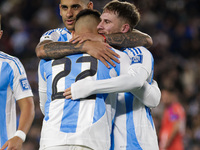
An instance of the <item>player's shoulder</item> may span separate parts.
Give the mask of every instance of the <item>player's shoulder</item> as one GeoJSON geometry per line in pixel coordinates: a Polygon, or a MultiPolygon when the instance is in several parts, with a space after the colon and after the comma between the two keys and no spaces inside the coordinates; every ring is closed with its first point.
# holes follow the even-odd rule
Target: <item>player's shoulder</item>
{"type": "Polygon", "coordinates": [[[66,41],[70,39],[71,37],[71,32],[68,32],[70,31],[66,28],[58,28],[56,29],[52,29],[43,34],[41,38],[40,37],[40,42],[48,40],[55,41],[53,42],[58,41],[66,41]]]}
{"type": "Polygon", "coordinates": [[[130,57],[125,53],[124,54],[123,50],[119,50],[114,48],[110,48],[121,57],[119,58],[120,62],[122,60],[123,61],[127,60],[125,61],[130,61],[130,57]]]}
{"type": "Polygon", "coordinates": [[[10,63],[15,63],[13,64],[17,63],[21,63],[19,59],[16,57],[8,54],[1,51],[0,52],[0,57],[1,61],[4,61],[10,63]]]}
{"type": "Polygon", "coordinates": [[[115,48],[112,47],[111,50],[112,50],[116,53],[121,56],[125,56],[126,58],[126,54],[122,51],[124,50],[119,50],[115,48]]]}
{"type": "Polygon", "coordinates": [[[124,52],[128,53],[132,53],[134,55],[138,55],[148,53],[150,53],[150,51],[146,48],[142,46],[137,46],[139,47],[130,48],[126,48],[125,47],[124,52]]]}
{"type": "Polygon", "coordinates": [[[141,56],[147,58],[151,58],[152,56],[151,52],[146,48],[142,46],[137,46],[139,47],[130,48],[126,48],[124,49],[124,53],[125,53],[131,58],[141,56]]]}
{"type": "Polygon", "coordinates": [[[62,34],[71,34],[67,28],[57,28],[55,29],[51,29],[45,32],[42,36],[48,38],[48,36],[50,36],[54,34],[62,35],[60,34],[64,35],[62,34]]]}
{"type": "Polygon", "coordinates": [[[9,66],[15,70],[19,70],[20,74],[24,74],[25,73],[24,68],[20,60],[16,57],[0,51],[0,60],[3,62],[5,62],[9,64],[9,66]]]}

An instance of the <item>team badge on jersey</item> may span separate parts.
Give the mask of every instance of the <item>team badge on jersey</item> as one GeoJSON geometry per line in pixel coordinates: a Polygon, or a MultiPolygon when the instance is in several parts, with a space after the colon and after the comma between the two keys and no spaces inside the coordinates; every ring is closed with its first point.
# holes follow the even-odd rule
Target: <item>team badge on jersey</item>
{"type": "Polygon", "coordinates": [[[28,81],[27,78],[22,78],[24,79],[20,79],[20,83],[23,91],[31,89],[30,88],[30,86],[28,81]]]}
{"type": "Polygon", "coordinates": [[[132,59],[132,64],[137,63],[142,63],[143,61],[143,55],[135,55],[137,56],[133,56],[132,59]]]}

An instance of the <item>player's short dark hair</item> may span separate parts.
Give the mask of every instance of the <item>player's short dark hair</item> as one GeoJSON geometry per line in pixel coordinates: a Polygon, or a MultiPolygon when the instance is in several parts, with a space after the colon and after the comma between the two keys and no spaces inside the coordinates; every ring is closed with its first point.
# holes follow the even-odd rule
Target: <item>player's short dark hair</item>
{"type": "Polygon", "coordinates": [[[82,10],[78,13],[76,17],[76,21],[80,19],[81,17],[90,15],[95,17],[95,18],[100,20],[100,17],[101,13],[99,11],[95,10],[87,9],[83,9],[85,10],[82,10]]]}
{"type": "Polygon", "coordinates": [[[140,19],[140,14],[138,10],[134,4],[127,2],[121,2],[117,0],[114,0],[110,2],[104,6],[103,11],[107,10],[117,14],[120,18],[124,19],[129,23],[131,30],[137,25],[140,19]]]}
{"type": "MultiPolygon", "coordinates": [[[[90,0],[80,0],[87,4],[90,2],[93,2],[90,0]]],[[[60,0],[60,2],[61,4],[61,0],[60,0]]]]}
{"type": "Polygon", "coordinates": [[[88,4],[91,0],[81,0],[84,2],[88,4]]]}

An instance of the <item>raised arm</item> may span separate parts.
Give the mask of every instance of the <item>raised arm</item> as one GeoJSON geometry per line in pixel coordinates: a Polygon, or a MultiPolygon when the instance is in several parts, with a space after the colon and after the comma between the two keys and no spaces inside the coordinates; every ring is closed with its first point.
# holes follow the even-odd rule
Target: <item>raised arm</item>
{"type": "Polygon", "coordinates": [[[86,41],[82,43],[73,43],[75,44],[68,42],[55,42],[51,41],[47,40],[49,41],[44,41],[38,44],[36,48],[36,52],[37,56],[38,57],[42,59],[54,59],[61,58],[68,55],[80,53],[87,53],[103,62],[105,66],[110,67],[108,63],[108,62],[113,66],[115,67],[115,63],[112,61],[119,63],[119,60],[117,59],[119,56],[118,54],[111,50],[109,45],[106,43],[101,42],[97,41],[86,41]]]}
{"type": "Polygon", "coordinates": [[[45,40],[37,45],[36,49],[35,49],[37,57],[41,58],[42,59],[54,59],[61,58],[68,55],[78,53],[82,53],[81,51],[83,47],[84,43],[80,44],[76,43],[74,44],[67,42],[54,42],[50,40],[45,40]]]}
{"type": "Polygon", "coordinates": [[[70,41],[70,42],[75,43],[79,42],[80,43],[81,43],[88,40],[95,41],[100,41],[105,42],[114,47],[121,48],[128,47],[130,48],[139,46],[143,46],[147,48],[151,47],[153,44],[152,38],[147,34],[135,29],[131,32],[126,33],[122,33],[104,34],[103,36],[100,34],[93,34],[89,33],[83,34],[73,37],[70,41]]]}
{"type": "Polygon", "coordinates": [[[117,33],[113,34],[105,35],[106,39],[106,42],[112,46],[123,47],[132,47],[143,46],[147,48],[151,47],[153,43],[152,39],[149,35],[138,30],[134,29],[132,32],[124,33],[117,33]]]}

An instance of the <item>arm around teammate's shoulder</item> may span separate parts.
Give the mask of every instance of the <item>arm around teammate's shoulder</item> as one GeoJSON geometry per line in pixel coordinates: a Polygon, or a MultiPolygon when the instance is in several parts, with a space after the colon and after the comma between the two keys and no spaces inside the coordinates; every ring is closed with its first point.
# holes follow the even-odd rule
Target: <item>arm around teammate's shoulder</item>
{"type": "Polygon", "coordinates": [[[123,48],[126,47],[132,48],[131,47],[143,46],[147,48],[150,48],[153,44],[153,42],[151,36],[138,30],[134,29],[132,32],[122,33],[117,33],[106,35],[105,34],[106,40],[106,42],[110,45],[115,47],[115,46],[123,48]]]}
{"type": "Polygon", "coordinates": [[[133,36],[138,37],[138,41],[137,39],[135,44],[139,44],[137,45],[135,46],[143,46],[147,48],[149,48],[153,45],[153,41],[151,37],[151,36],[146,33],[140,31],[136,29],[135,29],[131,32],[133,36]]]}
{"type": "Polygon", "coordinates": [[[45,50],[44,45],[47,44],[51,43],[53,41],[49,40],[45,40],[47,41],[43,41],[39,43],[38,44],[35,49],[36,55],[37,57],[41,59],[48,58],[48,56],[45,50]]]}

